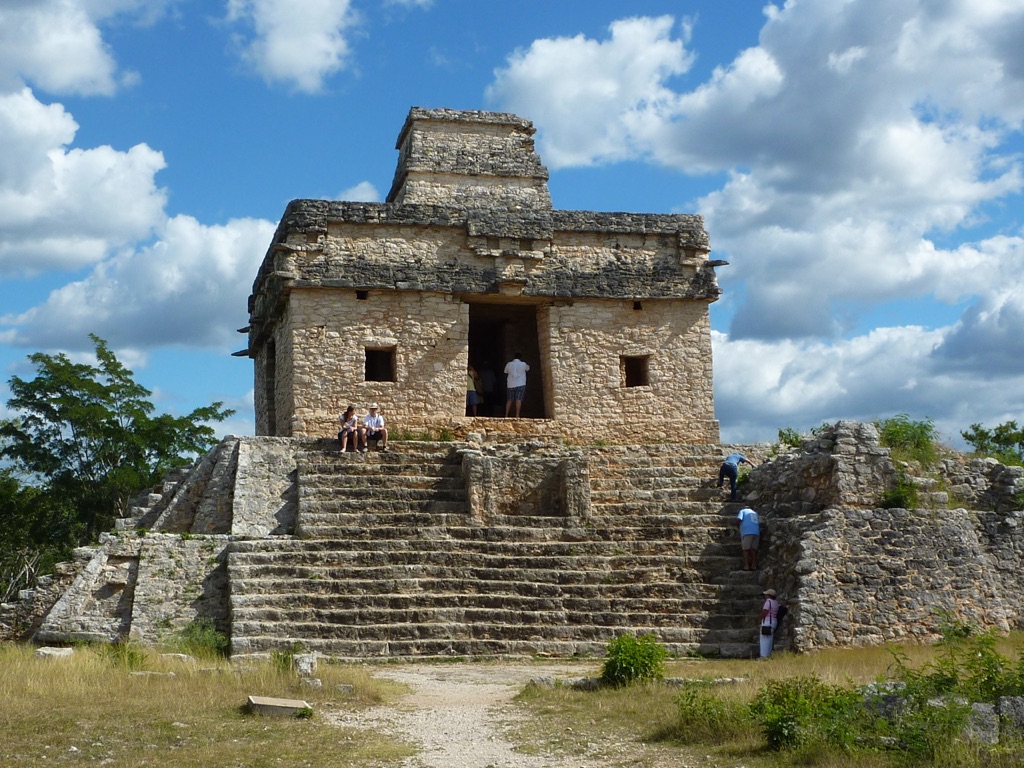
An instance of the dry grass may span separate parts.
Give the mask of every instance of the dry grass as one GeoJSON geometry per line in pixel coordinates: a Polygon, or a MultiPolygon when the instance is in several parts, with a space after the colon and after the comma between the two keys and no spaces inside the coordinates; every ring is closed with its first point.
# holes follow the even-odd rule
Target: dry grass
{"type": "Polygon", "coordinates": [[[320,664],[323,689],[306,688],[292,673],[282,672],[272,662],[236,667],[225,661],[184,662],[147,652],[142,674],[136,674],[98,649],[80,648],[71,658],[37,659],[31,646],[2,645],[0,657],[0,766],[8,768],[54,764],[94,763],[112,768],[241,766],[246,768],[315,766],[319,767],[393,765],[413,750],[372,732],[328,726],[315,715],[309,719],[255,716],[243,712],[248,695],[301,699],[311,703],[314,713],[367,707],[397,696],[400,687],[375,679],[361,666],[320,664]]]}
{"type": "MultiPolygon", "coordinates": [[[[784,765],[812,765],[816,768],[891,768],[900,758],[883,754],[845,755],[778,755],[768,752],[756,727],[736,728],[719,744],[704,742],[688,746],[679,731],[687,725],[680,721],[678,704],[679,687],[656,684],[584,691],[565,687],[545,688],[530,686],[519,697],[534,717],[517,731],[517,738],[526,744],[524,751],[560,750],[592,759],[602,759],[601,765],[669,765],[742,766],[756,768],[784,765]]],[[[765,661],[678,659],[667,662],[666,677],[709,682],[711,691],[733,711],[743,711],[768,680],[814,675],[825,682],[842,686],[863,684],[892,677],[894,656],[884,647],[827,650],[803,655],[780,653],[765,661]]],[[[936,659],[936,648],[918,645],[898,648],[913,668],[936,659]]],[[[1024,647],[1024,636],[1016,635],[1001,642],[1000,652],[1015,659],[1024,647]]],[[[594,677],[599,673],[599,664],[595,664],[594,677]]]]}

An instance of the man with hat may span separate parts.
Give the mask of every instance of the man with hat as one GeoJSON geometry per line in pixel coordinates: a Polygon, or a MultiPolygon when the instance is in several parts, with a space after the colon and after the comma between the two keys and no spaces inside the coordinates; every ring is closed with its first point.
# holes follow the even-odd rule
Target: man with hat
{"type": "Polygon", "coordinates": [[[773,589],[767,589],[763,593],[766,599],[761,612],[760,623],[760,658],[767,658],[771,653],[773,648],[774,634],[778,621],[780,604],[777,598],[777,592],[773,589]]]}
{"type": "Polygon", "coordinates": [[[363,428],[361,432],[362,440],[362,445],[361,452],[367,452],[369,440],[380,441],[380,450],[387,452],[387,432],[383,416],[379,414],[379,405],[376,403],[372,403],[369,408],[369,412],[365,417],[363,421],[363,428]]]}

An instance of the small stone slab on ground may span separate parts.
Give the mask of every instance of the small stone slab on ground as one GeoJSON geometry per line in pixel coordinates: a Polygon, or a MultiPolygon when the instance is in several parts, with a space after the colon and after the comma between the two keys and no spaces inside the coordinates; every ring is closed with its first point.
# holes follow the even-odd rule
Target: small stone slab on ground
{"type": "Polygon", "coordinates": [[[35,652],[35,656],[41,658],[63,658],[72,656],[74,653],[74,648],[70,647],[40,647],[35,652]]]}
{"type": "Polygon", "coordinates": [[[300,711],[311,710],[310,704],[302,700],[255,696],[250,695],[247,702],[249,711],[256,714],[283,716],[296,716],[300,711]]]}

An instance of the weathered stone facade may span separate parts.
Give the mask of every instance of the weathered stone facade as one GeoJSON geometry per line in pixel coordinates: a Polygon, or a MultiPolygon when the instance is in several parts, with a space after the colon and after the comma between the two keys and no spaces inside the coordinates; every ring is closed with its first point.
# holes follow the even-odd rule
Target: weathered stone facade
{"type": "Polygon", "coordinates": [[[546,185],[547,172],[533,148],[531,123],[509,114],[412,109],[398,139],[399,164],[388,202],[381,204],[296,200],[288,206],[252,290],[247,354],[255,360],[257,433],[262,435],[322,437],[336,433],[338,415],[351,403],[362,413],[377,400],[390,424],[407,430],[560,436],[575,443],[614,438],[634,426],[636,411],[658,414],[645,429],[647,439],[716,443],[708,305],[720,295],[701,216],[554,211],[546,185]],[[504,399],[499,388],[499,412],[471,420],[465,410],[466,364],[492,369],[503,384],[502,368],[518,350],[531,367],[522,420],[502,420],[504,399]]]}
{"type": "Polygon", "coordinates": [[[927,506],[913,510],[880,508],[880,499],[908,467],[895,465],[871,425],[843,421],[781,455],[774,446],[568,446],[560,441],[402,443],[386,454],[340,455],[332,441],[264,437],[227,439],[191,470],[142,500],[120,533],[82,550],[56,580],[14,606],[0,606],[0,636],[25,636],[48,642],[129,637],[153,642],[170,636],[194,618],[210,618],[231,636],[234,653],[260,652],[291,641],[342,656],[520,653],[599,653],[605,640],[623,627],[654,632],[675,651],[744,657],[753,650],[760,590],[772,586],[790,607],[779,646],[796,650],[936,639],[946,616],[1003,631],[1021,627],[1024,604],[1024,511],[1018,508],[1024,485],[1019,468],[949,456],[932,469],[946,490],[926,493],[927,506]],[[743,573],[733,520],[740,505],[725,501],[714,476],[723,455],[737,449],[759,463],[740,483],[745,502],[763,515],[762,571],[743,573]]]}
{"type": "MultiPolygon", "coordinates": [[[[942,460],[936,470],[971,508],[884,509],[879,506],[884,493],[895,484],[898,474],[912,468],[895,466],[872,424],[841,422],[806,441],[800,450],[778,456],[753,470],[744,486],[745,499],[764,517],[765,581],[775,587],[792,608],[786,631],[796,650],[911,640],[934,640],[946,617],[1004,631],[1024,626],[1024,512],[1013,502],[1024,489],[1021,470],[988,461],[942,460]]],[[[950,494],[941,491],[928,500],[946,500],[950,494]]]]}

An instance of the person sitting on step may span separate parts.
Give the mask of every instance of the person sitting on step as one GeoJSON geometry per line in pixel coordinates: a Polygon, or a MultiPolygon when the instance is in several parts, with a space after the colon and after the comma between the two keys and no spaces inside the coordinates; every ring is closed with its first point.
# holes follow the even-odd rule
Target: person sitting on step
{"type": "Polygon", "coordinates": [[[368,444],[370,441],[379,442],[379,450],[387,452],[387,431],[383,417],[379,412],[379,406],[376,402],[369,406],[369,412],[364,418],[361,433],[362,443],[361,452],[368,452],[368,444]]]}
{"type": "Polygon", "coordinates": [[[350,404],[340,418],[341,424],[341,428],[338,434],[338,438],[341,445],[341,450],[344,454],[351,444],[351,451],[358,451],[359,447],[359,433],[358,418],[355,412],[355,407],[350,404]]]}

